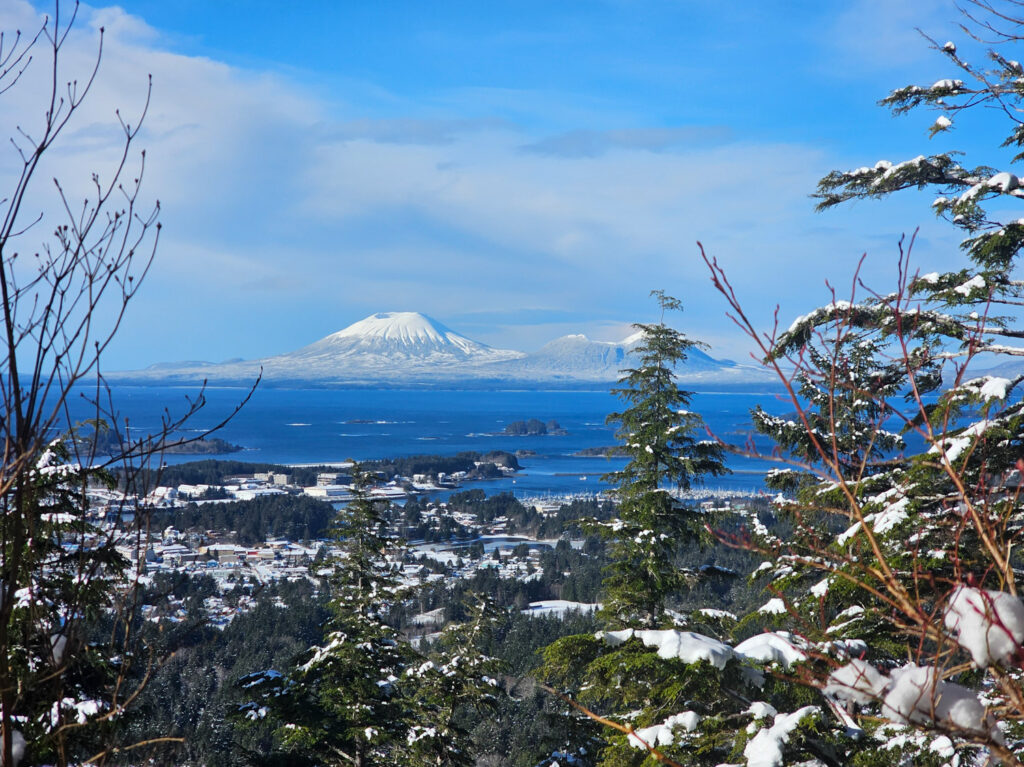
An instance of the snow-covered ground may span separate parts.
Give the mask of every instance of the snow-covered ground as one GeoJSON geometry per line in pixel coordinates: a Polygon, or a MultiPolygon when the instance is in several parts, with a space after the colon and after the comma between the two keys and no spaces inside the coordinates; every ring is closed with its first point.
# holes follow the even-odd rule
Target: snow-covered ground
{"type": "Polygon", "coordinates": [[[552,616],[563,617],[569,612],[590,613],[600,608],[600,603],[585,603],[558,599],[560,600],[543,600],[530,603],[528,608],[521,610],[523,614],[534,616],[552,616]]]}

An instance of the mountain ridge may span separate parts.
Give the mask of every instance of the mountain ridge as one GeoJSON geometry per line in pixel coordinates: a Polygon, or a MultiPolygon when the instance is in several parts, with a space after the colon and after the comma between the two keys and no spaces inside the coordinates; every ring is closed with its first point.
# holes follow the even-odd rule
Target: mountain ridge
{"type": "MultiPolygon", "coordinates": [[[[125,371],[109,374],[113,380],[144,384],[208,381],[214,383],[252,381],[260,373],[268,384],[309,384],[333,386],[389,385],[496,384],[599,384],[616,382],[622,369],[631,366],[631,352],[642,337],[638,332],[619,342],[594,341],[580,333],[555,338],[533,353],[491,347],[460,334],[428,316],[415,312],[378,312],[294,351],[251,360],[235,360],[219,363],[191,361],[181,363],[161,362],[138,371],[125,371]]],[[[687,362],[676,371],[681,380],[749,381],[762,379],[759,369],[717,359],[697,349],[690,349],[687,362]]]]}

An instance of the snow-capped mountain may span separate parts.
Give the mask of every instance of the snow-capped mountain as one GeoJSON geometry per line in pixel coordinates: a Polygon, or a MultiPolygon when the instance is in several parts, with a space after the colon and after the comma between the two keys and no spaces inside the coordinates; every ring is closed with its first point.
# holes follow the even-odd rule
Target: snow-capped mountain
{"type": "MultiPolygon", "coordinates": [[[[595,341],[582,334],[567,335],[551,341],[535,352],[517,359],[491,366],[490,371],[508,379],[544,381],[549,380],[598,382],[618,380],[621,370],[633,366],[637,361],[631,352],[642,339],[642,334],[638,332],[618,342],[595,341]]],[[[719,375],[724,378],[738,378],[755,371],[737,365],[732,361],[715,359],[698,349],[690,349],[687,353],[687,360],[676,372],[683,381],[719,375]]]]}
{"type": "Polygon", "coordinates": [[[299,350],[267,359],[266,363],[291,362],[319,367],[324,365],[331,366],[343,361],[365,364],[375,359],[384,364],[402,362],[415,364],[478,363],[512,359],[523,356],[521,352],[495,349],[456,333],[437,321],[416,312],[387,312],[372,315],[299,350]]]}
{"type": "Polygon", "coordinates": [[[561,337],[547,343],[537,351],[518,359],[495,365],[494,372],[498,375],[520,380],[570,379],[581,380],[601,380],[614,381],[618,376],[618,371],[627,366],[628,353],[639,339],[630,338],[618,343],[596,342],[581,334],[574,334],[561,337]]]}
{"type": "MultiPolygon", "coordinates": [[[[637,333],[619,342],[596,342],[583,335],[570,335],[555,339],[533,353],[496,349],[468,338],[417,312],[385,312],[370,316],[293,352],[254,360],[234,360],[219,364],[199,362],[161,363],[141,371],[116,374],[116,379],[156,383],[208,380],[212,382],[252,382],[261,370],[267,384],[364,385],[422,384],[469,385],[510,381],[519,384],[598,384],[616,381],[620,370],[632,365],[631,351],[642,338],[637,333]]],[[[690,350],[687,362],[678,372],[682,380],[734,380],[758,379],[758,370],[713,358],[697,350],[690,350]]]]}

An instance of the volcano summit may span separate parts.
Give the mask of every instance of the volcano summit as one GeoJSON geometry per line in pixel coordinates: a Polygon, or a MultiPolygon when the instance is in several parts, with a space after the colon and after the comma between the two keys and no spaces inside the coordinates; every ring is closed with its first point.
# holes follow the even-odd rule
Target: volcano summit
{"type": "MultiPolygon", "coordinates": [[[[551,341],[534,354],[494,348],[472,340],[417,312],[385,312],[374,314],[295,351],[259,359],[218,363],[190,362],[157,364],[143,370],[112,374],[112,380],[142,384],[196,382],[204,379],[220,384],[253,382],[262,368],[263,380],[270,385],[359,386],[377,385],[450,386],[499,385],[503,383],[550,385],[602,384],[617,380],[619,370],[632,364],[631,352],[640,338],[637,333],[620,342],[597,342],[578,334],[551,341]]],[[[716,359],[692,349],[690,361],[678,371],[683,380],[745,381],[756,377],[759,370],[716,359]]]]}

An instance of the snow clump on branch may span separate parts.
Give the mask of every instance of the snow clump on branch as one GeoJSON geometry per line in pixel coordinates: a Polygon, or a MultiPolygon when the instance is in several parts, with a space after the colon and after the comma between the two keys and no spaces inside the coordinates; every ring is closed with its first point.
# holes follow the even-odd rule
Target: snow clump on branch
{"type": "Polygon", "coordinates": [[[980,668],[996,665],[1007,665],[1020,653],[1020,646],[1024,638],[1024,606],[1018,598],[1008,593],[962,586],[953,591],[943,618],[946,628],[955,635],[960,646],[970,654],[975,665],[980,668]]]}

